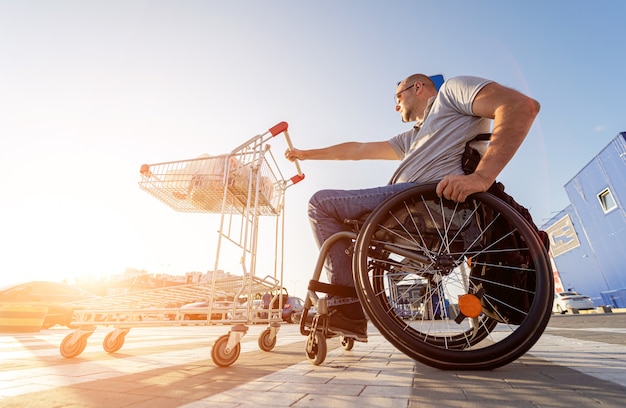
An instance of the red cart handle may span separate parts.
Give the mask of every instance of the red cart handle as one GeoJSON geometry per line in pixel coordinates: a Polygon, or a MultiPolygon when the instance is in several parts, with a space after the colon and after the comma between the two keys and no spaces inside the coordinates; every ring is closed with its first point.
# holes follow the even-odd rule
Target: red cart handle
{"type": "Polygon", "coordinates": [[[275,136],[283,132],[287,131],[288,125],[288,123],[283,121],[270,128],[269,131],[272,135],[273,136],[275,136]]]}
{"type": "MultiPolygon", "coordinates": [[[[284,133],[287,144],[290,150],[294,149],[290,137],[288,133],[288,123],[283,121],[270,128],[269,131],[273,137],[281,133],[284,133]]],[[[291,178],[292,183],[295,184],[303,180],[305,176],[304,175],[301,170],[298,160],[293,160],[297,170],[297,175],[291,178]]]]}

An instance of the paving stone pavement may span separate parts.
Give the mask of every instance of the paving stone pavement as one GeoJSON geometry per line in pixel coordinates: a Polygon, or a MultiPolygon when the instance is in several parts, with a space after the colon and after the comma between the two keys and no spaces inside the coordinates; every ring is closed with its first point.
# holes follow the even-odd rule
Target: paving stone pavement
{"type": "Polygon", "coordinates": [[[228,327],[172,327],[131,329],[123,349],[110,355],[103,351],[101,343],[107,331],[99,328],[92,336],[84,353],[73,359],[61,358],[58,347],[70,330],[52,329],[33,334],[0,335],[0,407],[183,407],[187,408],[208,407],[430,407],[624,407],[626,395],[626,329],[612,327],[572,328],[550,328],[527,355],[504,367],[490,371],[441,371],[416,362],[399,352],[370,325],[368,344],[357,343],[351,352],[341,348],[337,339],[330,339],[327,359],[319,366],[312,365],[304,356],[304,339],[299,333],[297,325],[282,325],[276,347],[270,352],[259,351],[256,337],[265,327],[252,326],[242,341],[242,354],[232,367],[219,368],[210,360],[210,346],[215,339],[228,331],[228,327]],[[598,333],[610,341],[594,341],[598,333]]]}

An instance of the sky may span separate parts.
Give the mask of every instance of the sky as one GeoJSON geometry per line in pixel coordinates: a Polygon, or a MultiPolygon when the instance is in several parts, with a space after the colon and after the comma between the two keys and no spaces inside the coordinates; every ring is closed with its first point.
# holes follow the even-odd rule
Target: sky
{"type": "MultiPolygon", "coordinates": [[[[617,1],[529,0],[524,2],[443,0],[383,1],[156,1],[146,0],[68,1],[0,0],[0,286],[32,280],[72,281],[120,274],[127,268],[174,274],[214,269],[219,214],[176,212],[138,188],[140,164],[192,159],[202,154],[225,154],[252,137],[285,120],[295,147],[314,148],[346,141],[384,141],[409,128],[394,110],[395,83],[414,73],[481,76],[516,89],[540,101],[542,109],[520,150],[499,177],[513,196],[528,208],[539,225],[569,204],[563,186],[626,126],[625,81],[626,49],[623,31],[626,3],[617,1]]],[[[393,161],[301,162],[306,179],[286,191],[283,283],[290,293],[303,296],[318,256],[306,214],[307,201],[315,191],[325,188],[361,188],[385,184],[398,163],[393,161]]],[[[262,224],[258,235],[263,242],[278,245],[272,234],[262,224]]],[[[271,141],[271,151],[280,158],[286,147],[282,139],[271,141]]],[[[239,256],[229,254],[224,269],[236,272],[239,256]]],[[[257,275],[273,274],[273,265],[257,265],[257,275]]],[[[286,161],[279,164],[290,177],[294,165],[286,161]]]]}

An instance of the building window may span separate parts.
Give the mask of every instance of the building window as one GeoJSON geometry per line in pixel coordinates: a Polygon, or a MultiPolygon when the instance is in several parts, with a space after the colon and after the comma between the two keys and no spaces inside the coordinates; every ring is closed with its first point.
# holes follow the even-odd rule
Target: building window
{"type": "Polygon", "coordinates": [[[617,208],[617,205],[613,196],[609,188],[607,188],[598,194],[598,198],[604,212],[605,213],[607,213],[616,208],[617,208]]]}

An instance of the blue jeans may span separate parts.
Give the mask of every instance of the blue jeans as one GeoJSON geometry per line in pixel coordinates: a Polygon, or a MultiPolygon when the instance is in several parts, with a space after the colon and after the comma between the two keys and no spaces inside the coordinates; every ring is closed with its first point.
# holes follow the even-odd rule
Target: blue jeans
{"type": "MultiPolygon", "coordinates": [[[[321,190],[314,194],[309,201],[308,214],[318,247],[322,245],[324,241],[337,232],[350,231],[350,227],[344,223],[344,220],[357,220],[366,216],[385,200],[399,192],[415,185],[414,183],[401,183],[366,189],[352,190],[321,190]]],[[[328,279],[331,284],[336,285],[354,287],[354,283],[352,271],[352,258],[346,252],[351,244],[349,239],[337,240],[329,250],[325,263],[328,279]]],[[[329,296],[328,306],[336,306],[358,302],[358,297],[342,298],[329,296]]]]}

